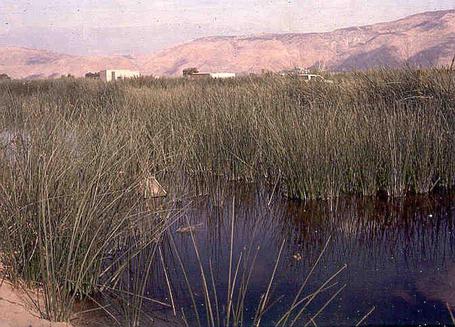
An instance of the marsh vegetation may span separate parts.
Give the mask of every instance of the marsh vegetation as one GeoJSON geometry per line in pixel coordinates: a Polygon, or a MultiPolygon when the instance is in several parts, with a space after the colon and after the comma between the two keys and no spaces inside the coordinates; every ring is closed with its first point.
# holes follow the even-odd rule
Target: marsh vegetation
{"type": "MultiPolygon", "coordinates": [[[[166,301],[147,299],[145,282],[157,264],[166,268],[165,254],[169,227],[189,209],[180,205],[184,199],[192,199],[209,192],[217,195],[219,207],[230,206],[223,199],[223,186],[212,188],[221,181],[260,185],[270,191],[266,207],[285,197],[304,201],[327,200],[334,204],[342,195],[397,198],[418,194],[449,193],[455,184],[455,73],[448,69],[419,70],[401,69],[339,75],[334,84],[310,83],[287,77],[251,77],[214,81],[191,81],[183,79],[142,79],[106,84],[93,80],[66,79],[39,81],[0,81],[0,228],[0,257],[7,275],[12,281],[24,281],[43,290],[44,302],[36,304],[44,317],[54,320],[68,320],[81,299],[111,304],[110,317],[120,324],[138,325],[144,303],[176,309],[173,296],[166,301]],[[163,184],[169,195],[166,199],[152,199],[144,189],[144,181],[156,178],[163,184]],[[140,273],[129,277],[139,267],[140,273]]],[[[206,311],[211,323],[241,321],[242,293],[237,293],[237,308],[229,297],[225,303],[232,309],[206,311]]],[[[267,309],[269,298],[258,303],[259,316],[267,309]]],[[[231,272],[248,276],[248,271],[237,270],[231,259],[231,272]]],[[[171,290],[169,275],[166,271],[164,285],[171,290]]],[[[206,295],[214,291],[207,278],[206,295]]],[[[199,276],[211,275],[208,267],[199,276]]]]}

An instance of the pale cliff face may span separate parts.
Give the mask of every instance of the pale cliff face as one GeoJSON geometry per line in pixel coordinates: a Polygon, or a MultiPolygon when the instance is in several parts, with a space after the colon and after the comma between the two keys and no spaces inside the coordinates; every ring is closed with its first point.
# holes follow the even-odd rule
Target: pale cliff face
{"type": "Polygon", "coordinates": [[[57,77],[63,74],[70,74],[82,77],[86,72],[102,70],[108,68],[117,68],[137,70],[144,74],[165,75],[181,75],[182,70],[187,67],[198,67],[200,71],[259,72],[264,69],[277,71],[295,66],[321,68],[335,70],[363,69],[380,66],[400,66],[406,61],[425,66],[450,64],[455,52],[455,10],[449,11],[429,12],[408,17],[398,21],[367,26],[342,29],[327,33],[293,34],[272,34],[244,37],[212,37],[200,39],[164,50],[154,54],[137,57],[116,56],[102,57],[88,57],[67,55],[33,49],[17,48],[0,48],[0,73],[5,73],[16,78],[37,77],[35,78],[57,77]]]}

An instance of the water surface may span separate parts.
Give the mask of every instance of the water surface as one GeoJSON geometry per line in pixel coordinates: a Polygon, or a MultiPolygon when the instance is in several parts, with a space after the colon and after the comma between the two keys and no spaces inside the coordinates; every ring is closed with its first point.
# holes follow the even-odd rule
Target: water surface
{"type": "MultiPolygon", "coordinates": [[[[180,227],[195,226],[193,233],[213,305],[215,308],[215,288],[220,316],[224,315],[228,286],[232,219],[234,219],[233,246],[234,271],[239,258],[238,279],[254,265],[244,305],[244,321],[246,326],[250,325],[260,297],[266,290],[282,243],[284,245],[271,291],[271,302],[276,302],[267,312],[262,322],[266,326],[273,326],[290,305],[324,247],[328,244],[320,262],[305,287],[304,294],[314,292],[336,272],[343,269],[328,285],[332,287],[322,293],[310,304],[297,325],[303,325],[322,308],[337,290],[343,289],[314,320],[317,325],[353,325],[374,308],[365,324],[398,325],[421,324],[442,325],[451,323],[446,303],[455,306],[455,204],[453,195],[436,195],[429,197],[410,197],[394,200],[382,200],[367,198],[345,197],[334,202],[316,201],[307,203],[286,200],[275,195],[270,202],[271,191],[253,186],[247,188],[233,184],[206,195],[181,202],[189,208],[173,227],[172,232],[175,248],[170,240],[164,250],[164,256],[172,286],[173,297],[177,307],[182,307],[191,326],[197,322],[189,293],[176,252],[180,256],[197,304],[202,325],[206,323],[203,280],[191,234],[178,232],[180,227]]],[[[154,275],[146,293],[169,298],[162,272],[154,275]]]]}

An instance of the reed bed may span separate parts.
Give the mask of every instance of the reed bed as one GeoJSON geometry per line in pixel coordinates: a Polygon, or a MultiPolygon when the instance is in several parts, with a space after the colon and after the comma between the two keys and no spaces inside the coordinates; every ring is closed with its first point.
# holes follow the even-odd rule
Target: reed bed
{"type": "Polygon", "coordinates": [[[130,140],[148,153],[154,170],[184,173],[207,180],[212,176],[220,176],[240,180],[264,180],[276,184],[281,193],[293,198],[305,199],[332,198],[345,194],[403,196],[410,193],[428,193],[436,189],[450,189],[454,184],[455,73],[449,69],[415,70],[408,68],[400,70],[380,70],[363,73],[343,74],[334,84],[318,83],[306,83],[298,79],[275,76],[242,78],[223,81],[191,81],[183,79],[140,79],[106,85],[96,81],[65,79],[54,81],[21,82],[15,81],[0,84],[2,103],[2,131],[18,130],[22,133],[29,133],[24,123],[50,130],[57,120],[66,125],[67,133],[76,134],[81,127],[91,126],[95,137],[108,127],[115,133],[130,135],[130,140]]]}
{"type": "Polygon", "coordinates": [[[42,81],[6,81],[0,83],[0,225],[3,232],[0,238],[0,258],[10,279],[27,281],[44,289],[44,304],[38,304],[44,316],[54,320],[67,320],[78,297],[91,297],[104,288],[119,285],[119,281],[105,276],[114,269],[125,269],[129,264],[119,264],[112,255],[129,258],[141,252],[130,250],[156,243],[172,219],[166,204],[158,208],[144,197],[141,187],[145,178],[156,176],[177,197],[189,178],[206,181],[218,178],[269,183],[279,194],[298,199],[330,199],[346,194],[401,196],[411,193],[429,193],[436,190],[448,191],[455,186],[455,73],[449,69],[416,70],[406,68],[399,70],[381,70],[340,75],[333,84],[305,82],[294,78],[276,76],[248,77],[229,80],[141,79],[107,84],[98,81],[68,78],[42,81]],[[148,235],[138,238],[134,245],[129,244],[132,235],[148,235]],[[105,266],[106,262],[116,262],[109,270],[105,266]]]}
{"type": "Polygon", "coordinates": [[[455,73],[449,69],[415,70],[407,68],[400,70],[382,70],[344,75],[333,84],[319,83],[306,83],[297,79],[273,76],[264,78],[247,78],[229,81],[187,81],[183,80],[155,81],[133,81],[129,83],[127,98],[136,114],[149,122],[149,129],[160,132],[159,142],[152,145],[165,157],[170,157],[169,166],[177,165],[186,172],[206,180],[215,175],[233,179],[251,181],[266,180],[288,197],[302,199],[331,199],[343,194],[378,195],[400,197],[409,194],[423,194],[438,190],[448,190],[454,186],[455,73]]]}
{"type": "Polygon", "coordinates": [[[454,186],[455,72],[449,69],[416,70],[406,68],[399,70],[380,70],[339,75],[334,84],[305,82],[297,79],[277,76],[239,78],[231,80],[139,79],[105,85],[100,82],[89,80],[65,79],[54,81],[21,82],[15,81],[0,84],[0,92],[2,100],[3,130],[18,129],[25,133],[27,128],[39,126],[46,119],[50,129],[56,120],[64,122],[69,133],[75,133],[86,125],[91,125],[95,135],[109,126],[120,134],[129,134],[132,140],[149,154],[154,170],[183,173],[206,180],[214,176],[222,176],[232,179],[276,183],[279,190],[288,197],[302,199],[328,199],[344,194],[403,196],[410,193],[424,194],[437,190],[448,190],[454,186]]]}

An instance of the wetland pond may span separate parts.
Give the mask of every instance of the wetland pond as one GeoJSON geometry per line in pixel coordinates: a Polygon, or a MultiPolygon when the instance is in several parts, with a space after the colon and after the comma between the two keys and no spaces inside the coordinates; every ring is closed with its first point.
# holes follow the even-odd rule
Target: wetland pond
{"type": "Polygon", "coordinates": [[[168,276],[175,306],[180,313],[182,308],[189,325],[207,325],[208,314],[205,294],[209,293],[215,325],[225,316],[229,287],[230,258],[232,253],[231,280],[237,280],[232,295],[232,304],[243,319],[245,326],[251,326],[262,295],[266,293],[275,265],[277,269],[271,284],[267,309],[261,321],[261,326],[274,326],[291,306],[296,295],[308,276],[301,298],[322,288],[303,312],[302,318],[294,326],[302,326],[310,322],[317,326],[355,325],[370,312],[362,324],[375,325],[443,325],[452,324],[448,306],[455,306],[455,199],[454,195],[411,196],[401,199],[385,200],[357,197],[343,197],[331,203],[325,201],[303,202],[286,200],[276,196],[270,201],[271,192],[255,187],[241,188],[234,185],[208,195],[180,203],[188,208],[174,224],[165,242],[162,256],[166,272],[162,269],[154,272],[147,286],[145,295],[170,301],[169,290],[164,281],[168,276]],[[189,288],[198,310],[196,315],[189,288]],[[246,292],[240,292],[242,283],[247,286],[246,292]],[[311,274],[311,269],[320,256],[320,260],[311,274]],[[186,283],[183,272],[188,276],[186,283]]]}

